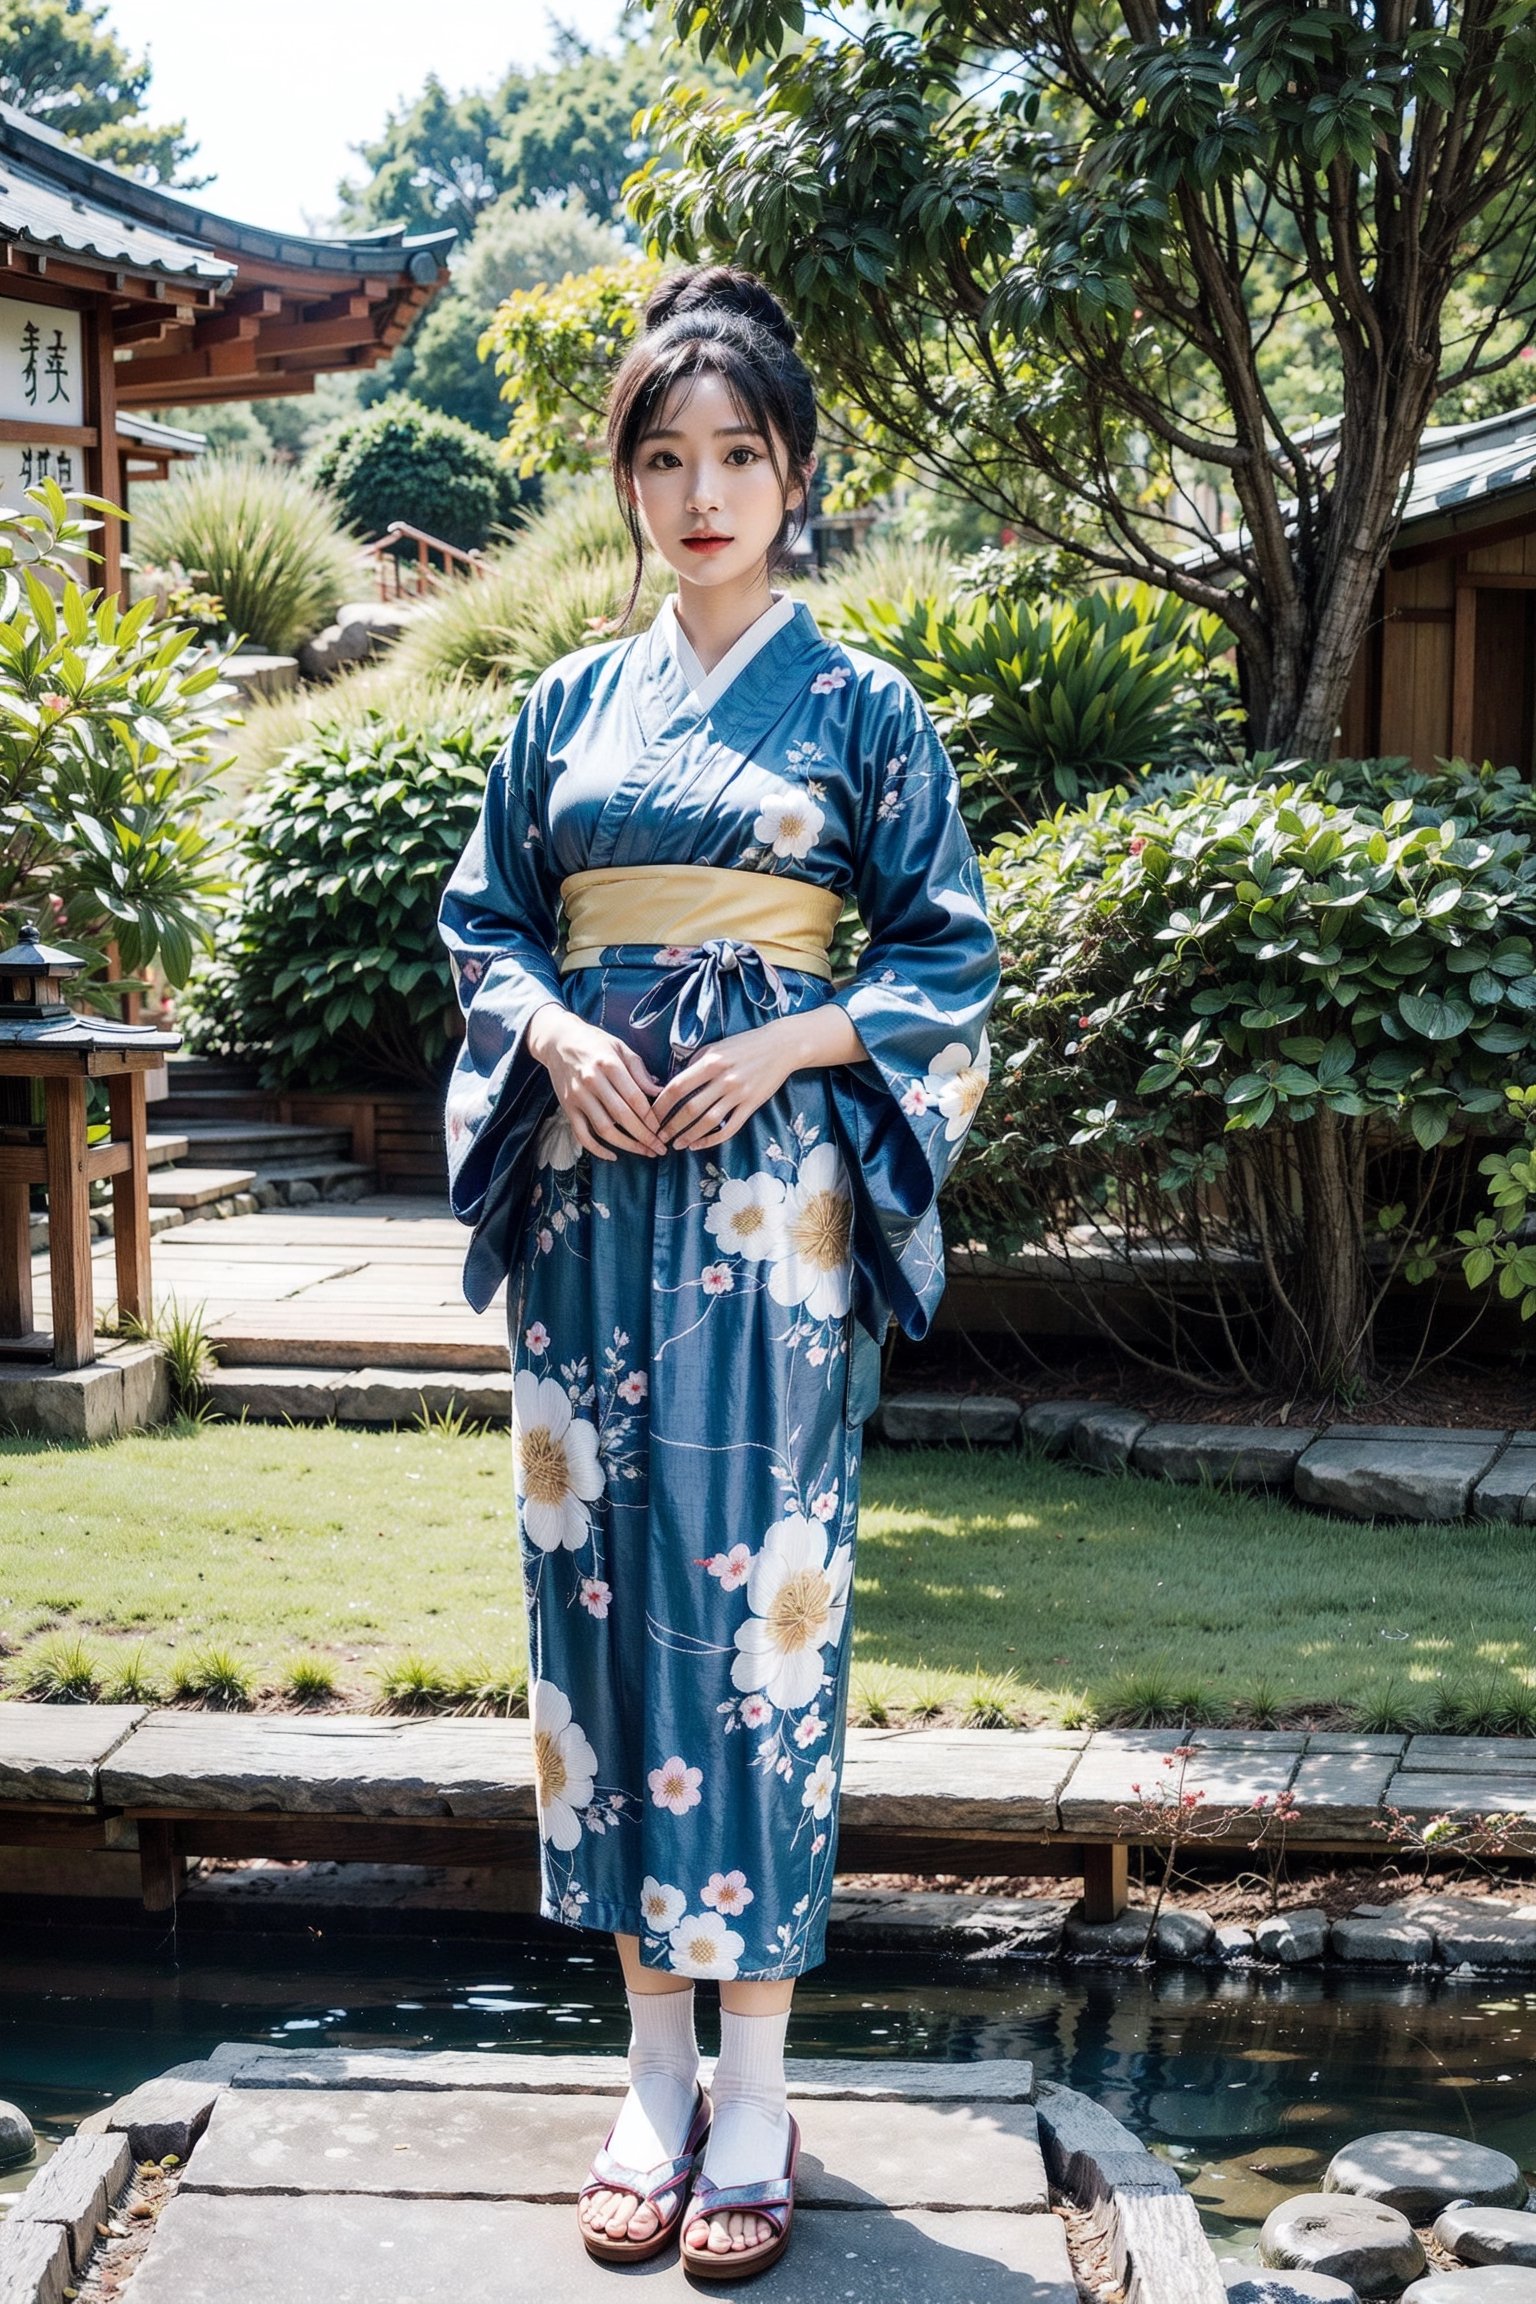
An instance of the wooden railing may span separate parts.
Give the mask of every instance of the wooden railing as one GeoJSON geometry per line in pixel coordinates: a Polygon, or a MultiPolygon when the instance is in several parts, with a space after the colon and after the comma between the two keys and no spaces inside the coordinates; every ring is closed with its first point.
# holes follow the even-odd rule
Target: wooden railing
{"type": "Polygon", "coordinates": [[[461,549],[408,523],[392,521],[381,536],[362,548],[362,557],[374,560],[380,598],[403,596],[408,590],[417,595],[435,589],[447,574],[481,574],[485,568],[484,555],[478,551],[461,549]],[[414,557],[399,548],[404,541],[415,543],[414,557]],[[414,571],[414,581],[407,586],[405,571],[414,571]],[[433,566],[433,554],[440,556],[442,566],[433,566]]]}

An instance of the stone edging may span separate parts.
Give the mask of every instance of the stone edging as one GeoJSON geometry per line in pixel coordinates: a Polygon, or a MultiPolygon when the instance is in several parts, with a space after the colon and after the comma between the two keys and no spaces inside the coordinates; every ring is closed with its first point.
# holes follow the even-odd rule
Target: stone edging
{"type": "Polygon", "coordinates": [[[1352,1517],[1445,1523],[1466,1520],[1536,1523],[1536,1431],[1419,1426],[1280,1427],[1158,1422],[1136,1410],[1084,1400],[1044,1400],[1024,1408],[1004,1397],[908,1394],[884,1399],[870,1420],[870,1435],[894,1444],[1030,1445],[1051,1457],[1070,1456],[1090,1469],[1290,1495],[1305,1505],[1352,1517]]]}

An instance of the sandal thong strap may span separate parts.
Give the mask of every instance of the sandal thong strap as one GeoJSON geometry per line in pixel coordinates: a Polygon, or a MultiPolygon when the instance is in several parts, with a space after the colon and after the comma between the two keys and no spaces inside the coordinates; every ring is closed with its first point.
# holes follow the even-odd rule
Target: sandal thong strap
{"type": "Polygon", "coordinates": [[[702,2091],[682,2151],[672,2159],[638,2170],[618,2161],[603,2144],[594,2155],[589,2176],[577,2197],[581,2200],[600,2190],[616,2190],[632,2194],[640,2202],[654,2205],[660,2195],[681,2190],[696,2164],[709,2123],[711,2106],[702,2091]]]}

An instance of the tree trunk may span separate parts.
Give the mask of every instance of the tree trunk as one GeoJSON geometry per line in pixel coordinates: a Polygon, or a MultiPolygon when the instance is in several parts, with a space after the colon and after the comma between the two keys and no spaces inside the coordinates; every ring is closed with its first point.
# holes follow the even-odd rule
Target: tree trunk
{"type": "Polygon", "coordinates": [[[1298,1356],[1307,1363],[1285,1369],[1288,1378],[1313,1381],[1330,1390],[1349,1390],[1359,1379],[1369,1364],[1368,1312],[1370,1283],[1364,1255],[1364,1137],[1359,1122],[1342,1120],[1326,1106],[1295,1129],[1299,1182],[1299,1223],[1297,1293],[1305,1331],[1298,1356]]]}

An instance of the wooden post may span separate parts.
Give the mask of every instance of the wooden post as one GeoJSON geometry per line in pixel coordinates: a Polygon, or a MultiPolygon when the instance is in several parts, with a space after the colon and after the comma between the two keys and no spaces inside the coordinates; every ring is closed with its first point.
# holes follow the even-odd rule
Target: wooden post
{"type": "Polygon", "coordinates": [[[174,1911],[185,1870],[185,1859],[177,1848],[177,1827],[174,1821],[166,1819],[140,1819],[137,1824],[142,1902],[146,1910],[152,1912],[174,1911]]]}
{"type": "Polygon", "coordinates": [[[1083,1918],[1090,1923],[1106,1923],[1118,1918],[1125,1911],[1128,1901],[1128,1848],[1124,1842],[1108,1845],[1086,1845],[1083,1849],[1083,1918]]]}
{"type": "Polygon", "coordinates": [[[150,1236],[146,1134],[146,1083],[144,1073],[136,1070],[109,1077],[108,1088],[113,1141],[129,1143],[132,1153],[128,1168],[112,1178],[115,1256],[119,1315],[149,1324],[153,1312],[150,1275],[150,1236]]]}
{"type": "Polygon", "coordinates": [[[0,1182],[0,1338],[15,1339],[31,1336],[34,1327],[29,1208],[29,1188],[26,1183],[0,1182]]]}
{"type": "MultiPolygon", "coordinates": [[[[95,468],[90,488],[114,504],[124,504],[116,425],[115,349],[111,299],[103,298],[86,308],[82,315],[85,352],[86,422],[97,430],[97,447],[87,452],[95,468]]],[[[122,563],[122,523],[108,515],[92,540],[102,559],[90,569],[89,580],[110,593],[124,594],[122,563]]]]}
{"type": "Polygon", "coordinates": [[[86,1080],[83,1074],[47,1077],[45,1115],[50,1262],[55,1366],[67,1371],[89,1364],[94,1358],[94,1315],[86,1154],[86,1080]]]}
{"type": "Polygon", "coordinates": [[[1475,697],[1477,593],[1468,579],[1465,560],[1459,558],[1455,564],[1452,695],[1451,704],[1450,750],[1452,757],[1470,758],[1473,745],[1475,697]]]}

